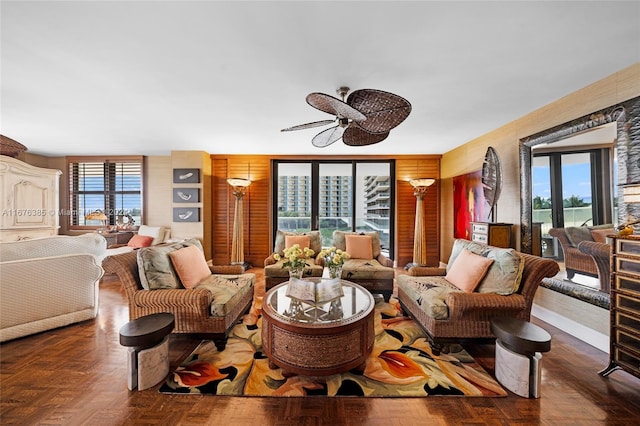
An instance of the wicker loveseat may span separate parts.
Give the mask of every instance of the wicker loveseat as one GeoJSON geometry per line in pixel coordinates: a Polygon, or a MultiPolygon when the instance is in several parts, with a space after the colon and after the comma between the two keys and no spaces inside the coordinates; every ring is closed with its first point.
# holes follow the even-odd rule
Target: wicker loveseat
{"type": "Polygon", "coordinates": [[[563,251],[566,273],[569,280],[577,273],[593,277],[598,277],[598,269],[593,257],[589,254],[582,252],[577,248],[580,242],[584,241],[605,243],[605,234],[615,232],[612,224],[589,227],[585,226],[579,227],[553,228],[549,229],[549,234],[558,239],[563,251]]]}
{"type": "Polygon", "coordinates": [[[337,248],[347,252],[352,257],[343,263],[342,278],[360,285],[373,294],[381,294],[386,302],[392,296],[395,272],[393,268],[393,261],[384,255],[381,251],[380,235],[375,231],[363,232],[333,231],[333,245],[337,248]]]}
{"type": "MultiPolygon", "coordinates": [[[[518,252],[512,249],[503,249],[461,239],[455,241],[447,268],[427,267],[411,267],[408,275],[398,275],[397,280],[399,300],[403,307],[421,326],[426,332],[435,351],[439,352],[446,343],[462,341],[466,339],[490,339],[495,338],[490,328],[490,320],[495,317],[511,317],[528,321],[535,293],[542,279],[556,275],[559,270],[558,264],[552,260],[518,252]],[[492,261],[475,290],[465,291],[458,288],[447,280],[453,264],[464,249],[492,261]],[[497,284],[501,281],[509,282],[510,289],[497,284]],[[507,267],[507,261],[512,263],[507,267]]],[[[469,262],[460,265],[464,274],[471,274],[475,271],[469,262]]]]}
{"type": "Polygon", "coordinates": [[[172,249],[179,250],[191,243],[183,242],[146,248],[106,257],[103,261],[105,272],[117,274],[122,284],[128,299],[129,317],[132,320],[149,314],[167,312],[173,313],[175,317],[174,333],[186,333],[197,334],[213,340],[219,350],[224,349],[229,331],[249,308],[254,298],[255,274],[243,272],[242,266],[216,266],[209,264],[212,279],[206,279],[192,288],[177,287],[173,288],[145,289],[141,279],[139,259],[145,255],[145,251],[153,250],[172,249]]]}

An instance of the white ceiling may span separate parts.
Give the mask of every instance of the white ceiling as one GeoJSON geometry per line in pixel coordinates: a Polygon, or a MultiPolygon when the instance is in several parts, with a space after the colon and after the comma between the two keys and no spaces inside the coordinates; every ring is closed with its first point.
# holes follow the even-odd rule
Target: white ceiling
{"type": "Polygon", "coordinates": [[[439,154],[449,150],[630,65],[640,60],[640,2],[589,1],[585,2],[417,2],[343,2],[98,1],[1,1],[1,133],[26,145],[30,152],[45,155],[141,154],[168,155],[171,150],[202,150],[212,153],[242,154],[439,154]],[[332,94],[343,84],[355,89],[374,88],[396,93],[412,102],[412,114],[383,142],[367,147],[347,147],[341,141],[322,149],[312,147],[311,138],[323,128],[281,133],[280,128],[331,117],[307,105],[304,98],[312,90],[332,94]]]}

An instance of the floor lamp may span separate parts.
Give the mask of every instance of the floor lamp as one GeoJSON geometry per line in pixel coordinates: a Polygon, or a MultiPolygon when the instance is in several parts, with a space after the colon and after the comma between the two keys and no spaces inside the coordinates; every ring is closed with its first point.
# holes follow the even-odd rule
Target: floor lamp
{"type": "Polygon", "coordinates": [[[250,264],[244,261],[243,218],[243,205],[242,200],[251,181],[247,179],[235,178],[230,178],[226,181],[232,188],[235,199],[235,207],[233,231],[232,241],[231,264],[234,265],[242,265],[245,271],[250,268],[250,264]]]}
{"type": "Polygon", "coordinates": [[[414,187],[414,194],[416,197],[416,205],[413,254],[413,262],[406,266],[408,267],[415,266],[423,266],[427,265],[426,234],[424,224],[424,209],[423,211],[424,197],[428,187],[432,185],[436,179],[424,178],[410,180],[410,184],[414,187]]]}

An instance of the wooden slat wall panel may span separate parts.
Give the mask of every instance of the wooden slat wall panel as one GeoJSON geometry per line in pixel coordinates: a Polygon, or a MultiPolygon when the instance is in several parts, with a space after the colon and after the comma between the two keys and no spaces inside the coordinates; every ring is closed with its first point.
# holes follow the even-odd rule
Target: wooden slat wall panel
{"type": "Polygon", "coordinates": [[[212,203],[211,207],[212,213],[212,242],[213,250],[212,259],[214,264],[228,264],[230,260],[231,241],[233,228],[233,210],[234,206],[233,201],[229,196],[229,186],[226,181],[227,177],[227,164],[228,162],[226,158],[216,158],[212,160],[212,203]]]}
{"type": "Polygon", "coordinates": [[[398,266],[403,266],[413,261],[413,247],[415,223],[416,198],[413,194],[413,188],[408,181],[413,178],[435,178],[436,182],[430,187],[424,200],[425,227],[427,234],[427,245],[428,265],[437,266],[440,260],[439,246],[440,218],[439,214],[440,208],[440,185],[439,156],[405,156],[396,158],[396,250],[396,260],[398,266]]]}
{"type": "Polygon", "coordinates": [[[213,229],[214,251],[213,258],[215,264],[226,264],[230,263],[235,203],[235,197],[225,179],[232,177],[250,179],[252,182],[243,200],[244,228],[244,250],[245,260],[255,266],[262,266],[265,258],[269,255],[270,198],[269,194],[270,184],[270,156],[222,156],[216,155],[212,157],[213,171],[213,202],[214,218],[213,229]]]}
{"type": "MultiPolygon", "coordinates": [[[[245,260],[257,267],[262,267],[265,258],[271,253],[271,225],[272,221],[271,178],[271,161],[276,157],[255,155],[217,155],[211,155],[213,180],[213,241],[214,249],[213,258],[215,263],[225,264],[230,262],[230,256],[235,198],[225,180],[229,177],[249,178],[252,182],[244,201],[244,238],[245,260]]],[[[428,242],[427,252],[430,265],[438,265],[440,259],[439,248],[440,218],[439,195],[440,155],[427,155],[423,156],[361,156],[356,159],[396,159],[396,228],[395,253],[391,256],[401,267],[412,261],[416,202],[409,179],[419,177],[432,177],[438,179],[430,189],[425,201],[425,214],[428,242]]],[[[321,159],[344,159],[344,157],[317,156],[321,159]]],[[[303,156],[305,160],[316,159],[312,156],[303,156]]]]}

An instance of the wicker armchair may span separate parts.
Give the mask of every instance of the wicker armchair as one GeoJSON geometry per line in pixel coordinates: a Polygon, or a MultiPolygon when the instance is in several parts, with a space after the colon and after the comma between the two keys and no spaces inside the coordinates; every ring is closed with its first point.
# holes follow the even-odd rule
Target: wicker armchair
{"type": "Polygon", "coordinates": [[[568,279],[571,280],[576,273],[593,277],[597,277],[598,273],[594,259],[588,254],[582,252],[578,249],[577,245],[573,245],[570,241],[564,228],[551,228],[548,234],[556,238],[557,238],[563,250],[565,267],[568,279]]]}
{"type": "Polygon", "coordinates": [[[169,312],[175,315],[175,327],[172,333],[194,333],[213,340],[220,351],[224,349],[229,331],[241,317],[250,307],[254,297],[255,274],[242,274],[243,270],[242,265],[220,266],[209,265],[213,274],[219,274],[250,280],[250,290],[236,300],[232,299],[227,303],[233,303],[226,307],[226,314],[222,316],[212,316],[211,309],[213,298],[210,292],[204,288],[180,289],[165,289],[147,290],[142,287],[139,275],[136,252],[129,252],[107,257],[103,260],[103,267],[107,273],[117,274],[125,291],[128,301],[130,320],[154,313],[169,312]]]}
{"type": "Polygon", "coordinates": [[[409,275],[398,275],[398,297],[403,308],[418,322],[428,335],[434,351],[439,352],[447,343],[463,341],[467,339],[495,339],[490,327],[490,320],[495,317],[511,317],[529,321],[534,297],[539,284],[544,277],[552,277],[559,272],[558,264],[552,260],[522,253],[518,253],[525,261],[518,290],[514,293],[507,295],[473,292],[449,292],[444,302],[447,306],[449,316],[445,319],[436,319],[428,314],[412,294],[411,288],[420,278],[413,277],[446,276],[446,268],[428,267],[413,267],[409,269],[409,275]]]}
{"type": "Polygon", "coordinates": [[[583,241],[578,244],[578,249],[580,252],[591,256],[596,266],[600,283],[600,291],[602,292],[609,293],[611,286],[611,278],[610,270],[611,266],[610,261],[611,245],[603,243],[587,241],[583,241]]]}

